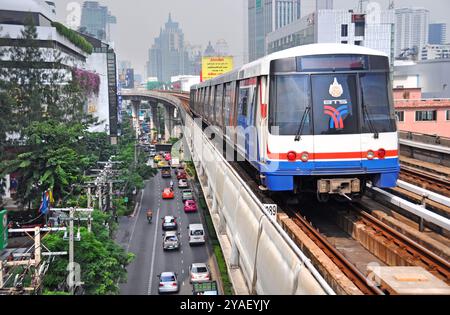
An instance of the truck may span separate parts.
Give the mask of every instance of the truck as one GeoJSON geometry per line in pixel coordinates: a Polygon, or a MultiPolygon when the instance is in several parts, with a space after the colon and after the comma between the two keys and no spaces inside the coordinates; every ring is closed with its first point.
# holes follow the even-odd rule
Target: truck
{"type": "Polygon", "coordinates": [[[217,282],[215,281],[208,281],[210,282],[193,283],[193,295],[218,295],[217,282]]]}

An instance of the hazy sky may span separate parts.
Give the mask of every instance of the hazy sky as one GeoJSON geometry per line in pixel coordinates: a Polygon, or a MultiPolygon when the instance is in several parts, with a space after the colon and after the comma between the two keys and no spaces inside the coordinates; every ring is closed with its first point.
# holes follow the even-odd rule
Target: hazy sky
{"type": "MultiPolygon", "coordinates": [[[[241,63],[244,52],[244,36],[243,32],[244,22],[244,4],[244,0],[98,0],[103,5],[107,5],[112,14],[116,16],[118,21],[114,35],[114,39],[119,60],[129,60],[137,73],[144,75],[145,65],[148,59],[148,50],[153,43],[155,37],[159,35],[159,30],[167,20],[170,11],[174,21],[179,22],[185,36],[185,40],[193,44],[200,44],[205,48],[209,40],[213,43],[220,39],[225,39],[229,45],[230,53],[235,56],[237,64],[241,63]]],[[[427,8],[430,12],[431,22],[441,22],[448,23],[450,33],[450,0],[395,0],[395,7],[418,6],[427,8]]],[[[53,0],[56,2],[58,18],[64,22],[68,12],[65,7],[71,2],[76,2],[82,4],[83,0],[53,0]]],[[[335,8],[343,8],[347,9],[356,8],[358,4],[358,0],[334,0],[335,8]]],[[[302,0],[302,14],[308,14],[314,10],[315,0],[302,0]]],[[[387,7],[389,0],[377,0],[383,7],[387,7]]]]}

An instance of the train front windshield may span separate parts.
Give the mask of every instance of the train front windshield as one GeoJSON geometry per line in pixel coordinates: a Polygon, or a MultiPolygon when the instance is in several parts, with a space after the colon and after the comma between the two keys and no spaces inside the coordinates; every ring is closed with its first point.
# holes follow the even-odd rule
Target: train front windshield
{"type": "Polygon", "coordinates": [[[323,135],[396,132],[395,118],[390,97],[389,68],[387,58],[371,56],[340,56],[324,55],[320,56],[297,58],[294,71],[282,60],[272,68],[270,95],[270,125],[272,134],[287,135],[323,135]]]}

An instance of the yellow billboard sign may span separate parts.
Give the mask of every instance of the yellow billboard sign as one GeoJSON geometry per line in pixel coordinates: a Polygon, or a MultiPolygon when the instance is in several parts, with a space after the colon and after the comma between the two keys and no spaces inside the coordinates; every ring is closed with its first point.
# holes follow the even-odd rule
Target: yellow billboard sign
{"type": "Polygon", "coordinates": [[[233,68],[233,56],[217,56],[215,57],[202,57],[202,70],[201,81],[205,81],[216,77],[232,70],[233,68]]]}

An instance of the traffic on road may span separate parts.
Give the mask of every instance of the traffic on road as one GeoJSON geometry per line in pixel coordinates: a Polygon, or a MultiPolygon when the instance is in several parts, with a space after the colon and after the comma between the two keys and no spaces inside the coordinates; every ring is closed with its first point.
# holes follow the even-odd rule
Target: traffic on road
{"type": "Polygon", "coordinates": [[[127,250],[137,255],[134,262],[128,266],[128,281],[121,286],[121,294],[145,295],[168,294],[197,295],[201,293],[197,284],[206,283],[206,288],[215,288],[213,291],[209,290],[206,294],[218,294],[217,287],[217,278],[212,267],[214,260],[207,239],[206,233],[192,185],[182,164],[171,165],[171,153],[163,152],[154,153],[155,148],[151,147],[149,155],[149,163],[158,166],[159,173],[147,182],[141,196],[141,201],[134,217],[129,219],[121,218],[121,229],[125,230],[124,237],[127,250]]]}

